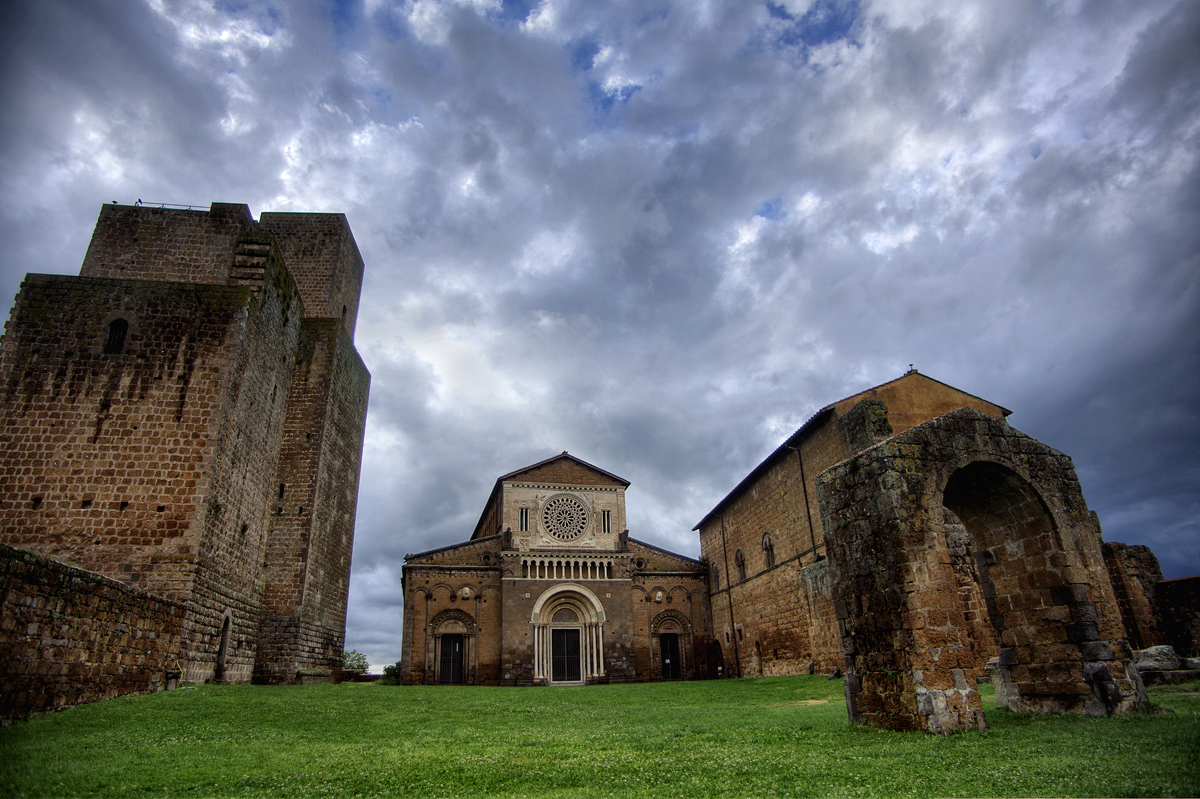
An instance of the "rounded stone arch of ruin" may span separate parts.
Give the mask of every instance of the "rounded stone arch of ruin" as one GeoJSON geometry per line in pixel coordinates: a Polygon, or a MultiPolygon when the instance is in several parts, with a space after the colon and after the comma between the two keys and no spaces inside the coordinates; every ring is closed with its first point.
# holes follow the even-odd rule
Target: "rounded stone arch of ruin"
{"type": "Polygon", "coordinates": [[[582,683],[605,678],[604,631],[607,617],[602,601],[587,587],[577,583],[562,583],[553,586],[542,593],[535,602],[530,619],[533,636],[533,673],[535,683],[546,684],[552,683],[553,631],[563,629],[579,630],[581,678],[582,683]]]}
{"type": "Polygon", "coordinates": [[[971,635],[989,626],[1001,679],[997,694],[1009,708],[1105,715],[1145,708],[1145,691],[1130,664],[1096,529],[1069,458],[993,418],[963,408],[904,432],[821,473],[817,486],[846,661],[847,709],[853,721],[886,728],[949,732],[986,725],[975,682],[985,637],[971,635]]]}
{"type": "Polygon", "coordinates": [[[1005,464],[993,458],[973,461],[953,470],[942,489],[942,528],[960,577],[958,594],[967,620],[962,626],[969,644],[993,638],[993,661],[987,661],[995,683],[998,705],[1016,710],[1083,711],[1095,716],[1110,713],[1119,705],[1121,692],[1107,663],[1119,657],[1121,644],[1106,637],[1100,628],[1099,592],[1090,589],[1094,579],[1077,551],[1066,543],[1079,537],[1064,538],[1059,522],[1045,499],[1045,492],[1017,470],[1021,464],[1005,464]],[[956,547],[951,537],[957,524],[965,531],[964,540],[956,547]]]}
{"type": "Polygon", "coordinates": [[[426,626],[426,663],[431,665],[426,670],[426,682],[432,684],[443,683],[441,648],[443,636],[450,635],[461,635],[463,644],[462,662],[463,668],[462,682],[466,684],[475,684],[478,672],[478,649],[476,642],[479,629],[476,621],[471,614],[459,608],[450,608],[441,611],[431,618],[426,626]]]}

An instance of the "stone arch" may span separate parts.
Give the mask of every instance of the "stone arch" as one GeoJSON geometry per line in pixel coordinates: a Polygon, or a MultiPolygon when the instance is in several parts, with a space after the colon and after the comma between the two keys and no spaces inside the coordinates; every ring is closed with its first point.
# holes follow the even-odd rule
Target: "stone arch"
{"type": "Polygon", "coordinates": [[[685,614],[672,608],[664,610],[655,615],[650,625],[651,669],[651,678],[655,680],[674,679],[692,679],[695,675],[695,659],[691,621],[685,614]],[[665,644],[664,638],[672,639],[665,644]]]}
{"type": "Polygon", "coordinates": [[[431,684],[452,683],[476,684],[478,671],[478,653],[477,638],[479,629],[475,618],[469,613],[459,608],[451,608],[440,611],[427,622],[426,647],[426,682],[431,684]]]}
{"type": "Polygon", "coordinates": [[[961,526],[978,575],[983,611],[999,642],[997,668],[1004,667],[1016,693],[1005,703],[1017,709],[1080,712],[1097,715],[1143,709],[1148,703],[1120,638],[1119,617],[1103,565],[1098,534],[1069,458],[995,419],[965,407],[916,426],[829,468],[817,477],[817,490],[846,662],[847,709],[852,721],[887,728],[947,732],[986,725],[972,667],[978,666],[962,591],[953,567],[952,527],[961,526]]]}
{"type": "Polygon", "coordinates": [[[547,589],[535,602],[530,621],[532,629],[534,682],[541,684],[577,684],[598,681],[606,676],[604,649],[604,629],[607,619],[602,602],[591,590],[577,583],[563,583],[547,589]],[[565,673],[558,669],[554,658],[562,654],[556,647],[576,646],[578,673],[571,671],[565,673]]]}
{"type": "MultiPolygon", "coordinates": [[[[993,665],[998,704],[1015,709],[1050,711],[1083,709],[1096,716],[1111,712],[1113,687],[1107,668],[1084,668],[1087,661],[1107,661],[1115,658],[1110,642],[1101,640],[1098,609],[1085,583],[1069,584],[1062,570],[1068,561],[1061,533],[1049,507],[1033,484],[1011,468],[995,461],[978,460],[959,467],[949,477],[942,492],[944,532],[957,518],[965,529],[987,618],[1000,642],[993,665]]],[[[964,625],[969,643],[972,629],[970,617],[964,625]]]]}

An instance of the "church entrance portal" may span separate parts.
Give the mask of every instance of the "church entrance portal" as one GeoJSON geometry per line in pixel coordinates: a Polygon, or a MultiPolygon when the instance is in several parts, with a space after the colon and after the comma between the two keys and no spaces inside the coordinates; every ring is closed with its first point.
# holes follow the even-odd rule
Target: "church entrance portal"
{"type": "Polygon", "coordinates": [[[445,684],[463,684],[464,680],[463,658],[464,648],[464,636],[460,634],[442,634],[441,639],[440,683],[445,684]]]}
{"type": "Polygon", "coordinates": [[[552,629],[552,682],[581,682],[581,662],[580,631],[576,629],[552,629]]]}
{"type": "Polygon", "coordinates": [[[662,676],[663,680],[679,679],[681,675],[681,665],[679,641],[679,635],[675,633],[662,633],[660,637],[661,642],[662,676]]]}

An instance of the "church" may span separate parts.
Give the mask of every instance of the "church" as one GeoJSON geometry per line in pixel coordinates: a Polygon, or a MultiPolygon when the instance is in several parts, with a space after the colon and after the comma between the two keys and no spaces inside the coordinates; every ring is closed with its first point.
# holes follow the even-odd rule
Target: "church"
{"type": "Polygon", "coordinates": [[[471,537],[466,542],[407,556],[403,571],[404,617],[400,680],[408,684],[573,685],[637,681],[695,679],[717,676],[717,664],[708,653],[712,635],[707,572],[703,563],[631,538],[626,526],[625,492],[630,482],[565,452],[498,478],[471,537]]]}

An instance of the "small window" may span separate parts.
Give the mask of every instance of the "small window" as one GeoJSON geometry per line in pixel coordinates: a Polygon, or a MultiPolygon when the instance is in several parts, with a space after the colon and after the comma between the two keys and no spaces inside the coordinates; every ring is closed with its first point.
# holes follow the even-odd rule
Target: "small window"
{"type": "Polygon", "coordinates": [[[739,581],[744,581],[747,577],[745,557],[742,550],[739,548],[735,554],[735,568],[736,566],[739,581]]]}
{"type": "Polygon", "coordinates": [[[712,577],[712,591],[716,592],[720,590],[720,574],[718,566],[714,564],[711,571],[712,577]]]}
{"type": "Polygon", "coordinates": [[[103,347],[103,354],[119,354],[123,353],[129,325],[128,320],[119,318],[112,321],[109,325],[103,347]]]}
{"type": "Polygon", "coordinates": [[[769,532],[764,532],[762,540],[762,546],[764,555],[764,559],[766,568],[772,568],[775,564],[775,553],[773,545],[773,541],[769,532]]]}
{"type": "Polygon", "coordinates": [[[529,517],[528,508],[523,507],[519,509],[519,531],[528,531],[528,521],[529,517]]]}
{"type": "Polygon", "coordinates": [[[603,510],[601,514],[602,528],[602,533],[611,533],[611,510],[603,510]]]}

